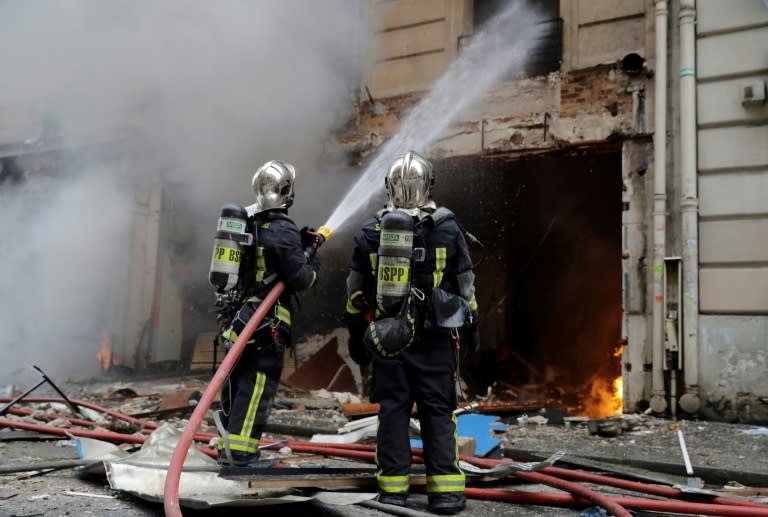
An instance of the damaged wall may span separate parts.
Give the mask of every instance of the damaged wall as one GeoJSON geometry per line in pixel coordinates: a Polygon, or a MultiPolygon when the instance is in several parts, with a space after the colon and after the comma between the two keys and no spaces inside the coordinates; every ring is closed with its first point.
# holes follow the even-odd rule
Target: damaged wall
{"type": "MultiPolygon", "coordinates": [[[[649,148],[647,141],[648,121],[646,98],[650,76],[646,68],[627,70],[620,60],[629,53],[646,54],[646,25],[653,21],[653,12],[647,13],[644,1],[626,3],[627,12],[593,9],[578,2],[560,2],[566,58],[562,71],[540,76],[508,78],[465,109],[428,149],[436,164],[438,201],[458,210],[464,224],[494,250],[483,271],[489,278],[479,278],[479,298],[485,314],[481,314],[485,368],[498,362],[494,354],[505,348],[510,370],[499,374],[515,383],[546,378],[561,380],[572,387],[589,380],[591,374],[602,369],[605,379],[621,375],[620,359],[614,356],[624,337],[630,336],[631,352],[640,354],[623,362],[634,367],[636,389],[627,404],[631,408],[645,398],[645,327],[647,319],[644,221],[650,205],[645,201],[649,148]],[[521,292],[517,273],[546,230],[548,221],[532,221],[533,214],[566,213],[569,202],[583,195],[586,202],[613,213],[591,221],[581,231],[588,236],[602,224],[608,225],[597,233],[606,239],[604,248],[584,243],[586,255],[575,254],[558,227],[551,242],[545,242],[547,260],[539,260],[540,282],[529,281],[521,292]],[[643,301],[633,309],[632,323],[622,325],[621,311],[622,273],[622,142],[640,138],[630,176],[638,187],[631,195],[635,215],[632,250],[635,263],[634,293],[643,301]],[[603,365],[589,364],[568,372],[546,358],[570,356],[586,349],[601,350],[603,365]],[[457,202],[468,190],[481,197],[489,184],[491,189],[485,208],[457,202]],[[618,45],[611,34],[628,23],[641,29],[618,45]],[[542,369],[536,373],[521,371],[513,355],[521,353],[542,369]],[[578,299],[577,292],[601,301],[582,310],[567,301],[578,299]],[[526,189],[528,213],[511,213],[518,200],[519,189],[526,189]],[[589,254],[606,259],[595,270],[573,267],[583,259],[582,266],[592,263],[589,254]],[[603,191],[589,188],[592,168],[600,174],[603,191]],[[590,49],[602,39],[609,52],[595,58],[590,49]],[[495,157],[509,160],[508,166],[498,167],[495,157]],[[598,270],[605,281],[591,284],[598,270]],[[529,317],[520,319],[519,308],[525,308],[529,317]],[[557,327],[550,335],[542,329],[557,327]],[[550,297],[560,291],[562,299],[550,297]]],[[[401,121],[418,105],[422,95],[415,86],[390,97],[363,95],[355,121],[337,136],[351,163],[366,163],[388,139],[397,134],[401,121]]],[[[575,221],[590,212],[584,209],[562,219],[575,221]]],[[[387,2],[392,9],[403,2],[387,2]]]]}
{"type": "MultiPolygon", "coordinates": [[[[653,251],[653,121],[656,6],[652,0],[612,1],[559,0],[559,12],[563,25],[563,53],[561,70],[542,76],[509,78],[463,112],[428,150],[437,161],[465,156],[526,157],[578,148],[592,155],[601,146],[613,141],[621,142],[623,190],[621,229],[622,271],[624,408],[645,408],[651,396],[651,371],[653,367],[651,269],[647,262],[653,251]]],[[[742,0],[727,4],[713,0],[698,1],[698,140],[699,152],[701,303],[699,361],[704,415],[710,418],[765,421],[768,386],[765,354],[768,264],[764,186],[768,160],[765,133],[768,103],[743,101],[743,86],[751,86],[758,96],[765,90],[766,78],[762,52],[768,8],[760,0],[742,0]]],[[[362,163],[396,132],[403,116],[419,104],[421,86],[403,81],[404,88],[389,97],[362,98],[356,120],[338,138],[351,163],[362,163]]],[[[666,256],[673,262],[681,254],[679,77],[670,71],[680,64],[679,4],[668,3],[669,50],[668,115],[666,256]]],[[[668,395],[672,379],[665,359],[665,382],[668,395]]],[[[449,15],[442,2],[439,11],[442,20],[449,15]]],[[[466,19],[454,22],[453,26],[473,25],[466,19]]],[[[405,2],[390,2],[393,11],[405,2]]]]}

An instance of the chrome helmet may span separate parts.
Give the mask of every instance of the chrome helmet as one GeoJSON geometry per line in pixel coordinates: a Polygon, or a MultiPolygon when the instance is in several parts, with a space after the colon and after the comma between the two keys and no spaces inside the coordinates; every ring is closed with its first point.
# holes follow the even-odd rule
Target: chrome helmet
{"type": "Polygon", "coordinates": [[[385,178],[385,184],[387,192],[388,204],[401,209],[415,209],[423,206],[430,201],[434,179],[431,162],[414,151],[409,151],[395,159],[389,169],[385,178]]]}
{"type": "Polygon", "coordinates": [[[294,166],[286,162],[278,160],[272,160],[261,166],[254,174],[252,180],[252,186],[256,201],[252,207],[256,213],[275,208],[287,208],[291,206],[294,198],[294,184],[296,172],[294,166]]]}

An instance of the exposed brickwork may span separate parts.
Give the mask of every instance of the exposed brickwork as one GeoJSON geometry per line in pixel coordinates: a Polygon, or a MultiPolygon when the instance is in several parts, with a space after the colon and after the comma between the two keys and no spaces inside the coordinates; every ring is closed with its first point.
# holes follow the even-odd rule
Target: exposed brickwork
{"type": "MultiPolygon", "coordinates": [[[[563,74],[551,73],[543,86],[539,77],[538,87],[532,87],[523,80],[512,86],[508,83],[489,93],[486,100],[493,99],[483,120],[457,120],[452,127],[456,140],[443,151],[458,154],[538,151],[542,149],[588,142],[600,142],[612,135],[633,133],[642,130],[641,113],[633,117],[633,91],[645,89],[646,76],[628,76],[614,65],[602,65],[563,74]],[[476,142],[467,136],[478,132],[484,133],[476,142]]],[[[345,128],[337,134],[337,142],[347,149],[350,164],[360,163],[396,132],[403,119],[421,98],[421,93],[403,96],[361,101],[353,112],[354,115],[345,128]]]]}
{"type": "Polygon", "coordinates": [[[612,117],[621,114],[631,114],[633,109],[629,78],[624,74],[611,66],[601,66],[580,70],[572,71],[562,76],[561,81],[561,91],[560,118],[567,118],[575,117],[581,113],[597,114],[603,112],[610,113],[612,117]]]}

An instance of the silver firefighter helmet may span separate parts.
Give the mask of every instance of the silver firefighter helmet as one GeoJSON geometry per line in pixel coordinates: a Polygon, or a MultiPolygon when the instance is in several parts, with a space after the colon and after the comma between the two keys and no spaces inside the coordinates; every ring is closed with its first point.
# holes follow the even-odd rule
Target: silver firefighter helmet
{"type": "Polygon", "coordinates": [[[421,207],[429,203],[434,182],[431,162],[414,151],[409,151],[395,159],[389,169],[385,178],[385,184],[387,192],[388,204],[396,208],[409,210],[421,207]]]}
{"type": "Polygon", "coordinates": [[[275,208],[288,208],[293,203],[294,195],[294,185],[296,172],[294,166],[286,162],[278,160],[272,160],[261,166],[254,174],[252,180],[252,186],[255,197],[255,203],[249,207],[249,212],[256,213],[275,208]]]}

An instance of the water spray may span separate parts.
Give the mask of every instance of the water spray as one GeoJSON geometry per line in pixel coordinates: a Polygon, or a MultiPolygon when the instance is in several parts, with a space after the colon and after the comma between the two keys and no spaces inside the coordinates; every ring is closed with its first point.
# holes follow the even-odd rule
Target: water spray
{"type": "MultiPolygon", "coordinates": [[[[474,37],[472,42],[453,63],[427,96],[409,114],[396,134],[388,141],[334,210],[326,223],[315,232],[318,237],[312,248],[304,253],[313,253],[341,227],[370,202],[377,192],[383,192],[383,173],[395,155],[411,150],[424,149],[436,141],[460,113],[478,99],[494,84],[512,70],[523,65],[528,54],[534,49],[540,29],[540,15],[515,1],[486,25],[485,29],[474,37]]],[[[248,340],[284,290],[285,284],[280,280],[264,299],[224,358],[193,412],[174,451],[167,473],[164,488],[164,507],[166,516],[180,517],[179,486],[182,467],[197,430],[214,399],[239,358],[248,340]]]]}
{"type": "Polygon", "coordinates": [[[370,206],[376,193],[383,195],[383,175],[395,156],[411,150],[425,154],[425,150],[436,141],[461,113],[484,95],[491,87],[513,71],[518,70],[526,63],[527,58],[540,42],[543,16],[522,2],[509,2],[507,7],[485,25],[482,31],[474,36],[470,44],[465,47],[428,94],[418,103],[401,124],[396,134],[385,143],[357,181],[347,192],[330,216],[324,227],[337,231],[365,207],[370,206]]]}

